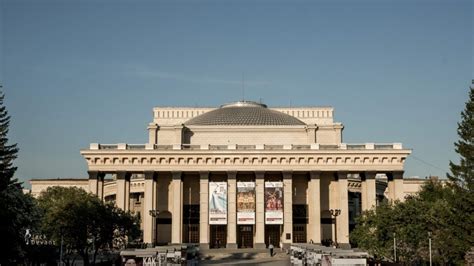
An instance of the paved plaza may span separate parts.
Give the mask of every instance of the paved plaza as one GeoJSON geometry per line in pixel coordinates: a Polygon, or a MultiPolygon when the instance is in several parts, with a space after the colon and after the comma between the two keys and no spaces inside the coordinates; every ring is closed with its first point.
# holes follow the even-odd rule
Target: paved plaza
{"type": "Polygon", "coordinates": [[[275,256],[271,257],[268,249],[220,249],[216,250],[206,250],[201,252],[201,260],[198,265],[233,265],[237,264],[254,265],[269,265],[271,264],[276,266],[291,265],[289,255],[279,249],[273,251],[275,256]]]}

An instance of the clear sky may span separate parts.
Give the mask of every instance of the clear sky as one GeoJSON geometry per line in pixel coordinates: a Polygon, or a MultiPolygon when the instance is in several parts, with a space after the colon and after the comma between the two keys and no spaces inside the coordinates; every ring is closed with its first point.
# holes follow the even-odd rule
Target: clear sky
{"type": "Polygon", "coordinates": [[[458,160],[452,144],[457,140],[456,125],[464,106],[473,74],[473,2],[460,0],[296,1],[84,1],[0,0],[1,31],[0,80],[4,87],[7,107],[11,116],[10,141],[18,143],[20,150],[16,176],[23,181],[33,178],[86,177],[86,163],[78,151],[92,143],[145,143],[147,139],[146,125],[152,120],[152,107],[157,106],[215,106],[242,98],[242,72],[245,77],[245,98],[264,102],[270,106],[334,106],[336,120],[344,123],[343,141],[347,143],[384,142],[401,142],[414,153],[406,162],[406,176],[446,175],[449,160],[458,160]]]}

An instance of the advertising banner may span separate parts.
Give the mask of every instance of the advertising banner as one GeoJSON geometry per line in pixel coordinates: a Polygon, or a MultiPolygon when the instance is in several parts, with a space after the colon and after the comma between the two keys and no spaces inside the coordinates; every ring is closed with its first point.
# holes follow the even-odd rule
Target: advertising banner
{"type": "Polygon", "coordinates": [[[227,224],[227,182],[209,182],[209,224],[227,224]]]}
{"type": "Polygon", "coordinates": [[[255,193],[255,182],[237,182],[237,224],[255,224],[255,204],[256,200],[255,193]]]}
{"type": "Polygon", "coordinates": [[[265,208],[265,224],[283,224],[283,182],[265,182],[265,192],[264,196],[265,208]]]}

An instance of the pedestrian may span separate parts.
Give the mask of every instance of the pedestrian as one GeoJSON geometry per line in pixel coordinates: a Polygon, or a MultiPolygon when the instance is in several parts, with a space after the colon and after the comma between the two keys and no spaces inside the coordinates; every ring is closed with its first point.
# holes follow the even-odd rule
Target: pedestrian
{"type": "Polygon", "coordinates": [[[270,256],[273,257],[273,251],[274,247],[270,242],[269,246],[270,256]]]}

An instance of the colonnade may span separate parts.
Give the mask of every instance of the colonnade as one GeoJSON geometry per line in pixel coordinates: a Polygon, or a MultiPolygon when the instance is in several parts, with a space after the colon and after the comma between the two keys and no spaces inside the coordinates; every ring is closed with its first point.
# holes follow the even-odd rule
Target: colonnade
{"type": "MultiPolygon", "coordinates": [[[[323,210],[321,206],[321,191],[327,187],[321,188],[321,178],[329,172],[309,171],[304,173],[307,177],[308,182],[306,195],[307,199],[307,239],[317,243],[321,243],[321,218],[323,210]]],[[[334,179],[330,182],[336,182],[331,193],[332,202],[331,207],[341,210],[336,223],[337,242],[343,245],[349,245],[349,239],[348,172],[331,172],[334,179]]],[[[161,175],[165,174],[169,176],[170,172],[159,172],[148,171],[140,173],[145,176],[144,187],[144,205],[142,218],[144,231],[143,238],[144,243],[155,243],[155,220],[148,212],[157,208],[157,182],[161,175]]],[[[172,194],[170,203],[171,221],[171,244],[181,243],[183,238],[183,172],[179,171],[172,171],[168,193],[172,194]]],[[[265,183],[268,173],[264,171],[256,171],[250,174],[254,176],[255,186],[255,201],[254,248],[260,248],[265,247],[265,183]]],[[[292,243],[293,231],[293,177],[296,172],[283,171],[275,174],[281,178],[284,187],[283,220],[280,243],[284,245],[292,243]]],[[[204,247],[209,247],[210,241],[209,206],[209,193],[210,172],[203,171],[198,173],[199,181],[199,244],[204,247]]],[[[227,184],[227,248],[237,248],[237,215],[236,204],[238,172],[234,171],[225,172],[227,184]]],[[[378,172],[361,172],[361,189],[362,211],[367,210],[376,205],[376,182],[375,177],[378,172]]],[[[116,205],[126,211],[130,210],[130,184],[131,172],[116,171],[116,205]]],[[[390,172],[386,174],[388,178],[388,195],[390,200],[403,199],[403,172],[390,172]]],[[[89,191],[102,199],[104,198],[104,172],[89,171],[89,191]]]]}

